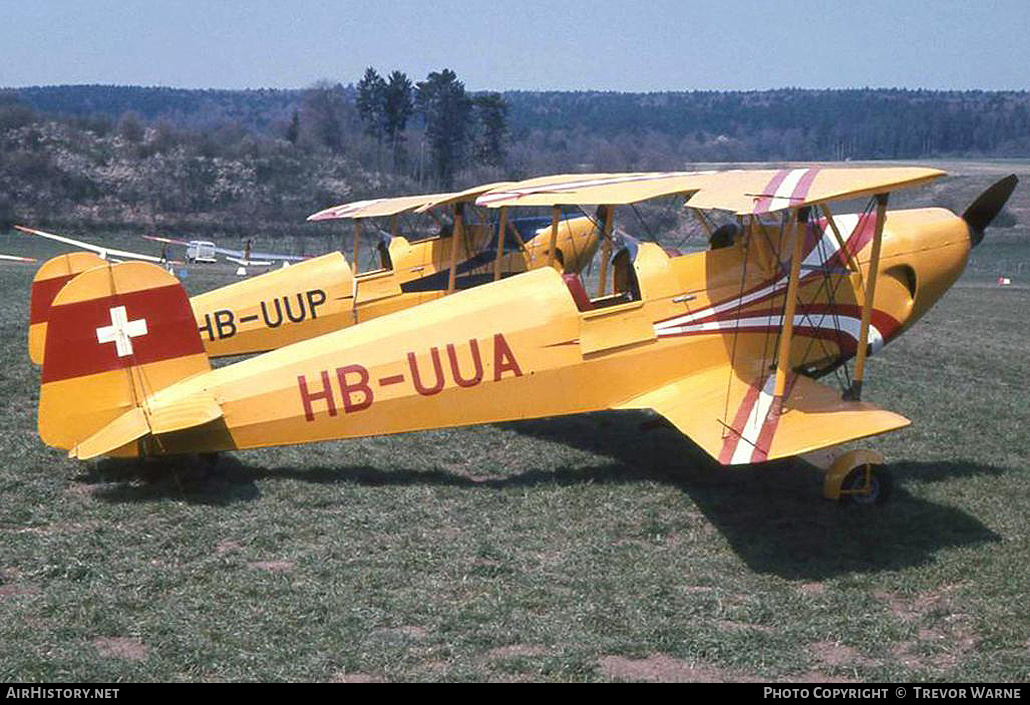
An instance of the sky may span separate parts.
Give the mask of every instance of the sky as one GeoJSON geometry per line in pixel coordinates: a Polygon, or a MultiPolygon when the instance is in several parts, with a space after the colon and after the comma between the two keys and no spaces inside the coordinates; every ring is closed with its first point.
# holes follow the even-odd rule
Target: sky
{"type": "Polygon", "coordinates": [[[83,84],[156,85],[191,88],[302,88],[321,80],[356,83],[369,65],[384,75],[399,69],[416,81],[435,69],[452,68],[470,90],[601,90],[624,91],[745,90],[790,87],[814,88],[887,87],[941,89],[1030,90],[1030,0],[825,0],[717,0],[705,3],[688,0],[562,0],[497,3],[481,2],[385,0],[205,0],[0,0],[0,86],[83,84]]]}

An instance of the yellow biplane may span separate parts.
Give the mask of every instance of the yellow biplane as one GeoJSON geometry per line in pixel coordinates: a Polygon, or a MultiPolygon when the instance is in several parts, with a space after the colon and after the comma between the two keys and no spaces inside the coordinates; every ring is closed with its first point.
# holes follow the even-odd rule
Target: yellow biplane
{"type": "MultiPolygon", "coordinates": [[[[808,168],[707,173],[559,176],[508,185],[480,194],[478,204],[496,208],[598,204],[604,231],[611,233],[616,206],[676,193],[704,223],[727,213],[730,221],[712,231],[712,249],[685,255],[625,236],[616,237],[611,264],[595,297],[588,296],[579,277],[544,267],[212,370],[189,301],[176,279],[160,268],[132,262],[90,269],[67,284],[52,303],[39,401],[39,430],[43,441],[76,457],[165,455],[261,447],[613,409],[653,409],[720,463],[731,466],[790,457],[904,427],[910,421],[861,399],[866,359],[917,321],[961,275],[969,253],[1017,183],[1014,175],[989,188],[960,217],[941,207],[887,211],[888,193],[939,178],[944,172],[920,168],[808,168]],[[817,379],[855,359],[843,394],[817,379]],[[869,203],[860,213],[834,214],[829,204],[859,197],[869,203]]],[[[841,454],[827,469],[825,495],[880,501],[890,486],[880,456],[867,450],[841,454]]]]}
{"type": "MultiPolygon", "coordinates": [[[[460,192],[378,199],[340,205],[309,216],[314,221],[349,218],[353,221],[353,257],[350,265],[338,250],[195,296],[190,301],[207,356],[216,357],[262,352],[327,333],[460,290],[542,266],[557,266],[576,273],[593,257],[600,235],[589,216],[544,218],[535,217],[491,220],[484,209],[471,206],[476,197],[500,184],[491,184],[460,192]],[[391,233],[380,232],[373,247],[375,266],[368,271],[359,271],[362,224],[382,216],[390,219],[391,233]],[[435,215],[438,226],[429,237],[411,241],[398,233],[398,216],[414,211],[435,215]],[[435,213],[451,209],[454,218],[448,220],[435,213]]],[[[78,274],[105,262],[99,255],[77,251],[51,259],[38,270],[32,284],[28,345],[30,360],[41,365],[51,303],[63,286],[78,274]]]]}

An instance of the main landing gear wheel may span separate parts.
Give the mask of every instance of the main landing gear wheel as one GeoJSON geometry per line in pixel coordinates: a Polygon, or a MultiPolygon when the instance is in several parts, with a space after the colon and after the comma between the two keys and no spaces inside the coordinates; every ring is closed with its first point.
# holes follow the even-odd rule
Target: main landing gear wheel
{"type": "Polygon", "coordinates": [[[846,502],[861,505],[883,504],[889,496],[892,488],[892,476],[885,466],[881,465],[865,464],[854,469],[845,477],[841,490],[842,500],[846,502]]]}
{"type": "Polygon", "coordinates": [[[854,504],[865,505],[883,504],[889,496],[892,488],[892,479],[881,454],[871,450],[855,449],[833,458],[832,462],[820,465],[826,470],[823,487],[823,494],[825,498],[854,504]]]}

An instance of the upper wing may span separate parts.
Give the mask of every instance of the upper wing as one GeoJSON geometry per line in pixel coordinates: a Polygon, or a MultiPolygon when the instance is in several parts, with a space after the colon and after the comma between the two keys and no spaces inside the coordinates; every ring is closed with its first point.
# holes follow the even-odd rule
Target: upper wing
{"type": "Polygon", "coordinates": [[[389,216],[413,210],[423,212],[431,208],[456,202],[471,200],[488,191],[509,186],[513,182],[495,182],[474,187],[463,191],[405,196],[357,201],[342,204],[325,209],[308,216],[307,221],[314,221],[349,218],[368,218],[389,216]]]}
{"type": "Polygon", "coordinates": [[[707,184],[690,198],[687,205],[694,208],[727,210],[739,214],[759,214],[834,200],[859,197],[916,186],[944,175],[941,170],[915,167],[856,168],[826,168],[814,166],[773,170],[739,170],[723,172],[712,176],[707,184]]]}
{"type": "Polygon", "coordinates": [[[447,194],[443,194],[431,201],[427,202],[416,209],[416,213],[421,213],[433,208],[454,203],[473,200],[485,192],[506,187],[511,185],[515,182],[495,182],[474,187],[464,191],[447,194]]]}
{"type": "Polygon", "coordinates": [[[741,214],[764,213],[821,202],[891,191],[920,184],[943,175],[940,170],[912,167],[866,168],[837,168],[807,167],[775,170],[750,170],[562,175],[537,178],[500,187],[485,193],[476,200],[477,204],[495,207],[514,205],[539,206],[598,204],[613,205],[628,204],[665,195],[680,194],[690,195],[687,206],[725,210],[741,214]]]}
{"type": "Polygon", "coordinates": [[[447,199],[458,194],[454,193],[441,193],[366,200],[346,203],[331,207],[315,213],[307,217],[307,221],[316,221],[349,218],[364,218],[389,216],[415,209],[438,200],[447,199]]]}
{"type": "Polygon", "coordinates": [[[569,174],[541,177],[511,184],[506,184],[485,193],[476,200],[477,205],[496,207],[516,205],[523,206],[542,206],[596,204],[614,205],[634,203],[646,199],[679,193],[690,193],[699,190],[715,172],[647,172],[643,173],[569,174]]]}
{"type": "Polygon", "coordinates": [[[772,396],[775,374],[762,374],[750,380],[743,380],[732,373],[728,365],[721,365],[702,373],[680,379],[624,402],[615,408],[650,408],[661,414],[723,465],[745,464],[792,456],[901,428],[910,423],[909,419],[866,402],[843,401],[834,389],[803,376],[790,375],[782,413],[776,414],[772,396]]]}

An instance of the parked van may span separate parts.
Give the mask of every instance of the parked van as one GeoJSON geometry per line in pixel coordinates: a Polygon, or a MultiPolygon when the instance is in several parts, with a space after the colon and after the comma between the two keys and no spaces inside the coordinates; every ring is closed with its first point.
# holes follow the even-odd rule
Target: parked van
{"type": "Polygon", "coordinates": [[[212,263],[216,262],[215,255],[215,243],[207,241],[197,241],[195,240],[188,243],[186,251],[186,258],[188,262],[203,262],[212,263]]]}

